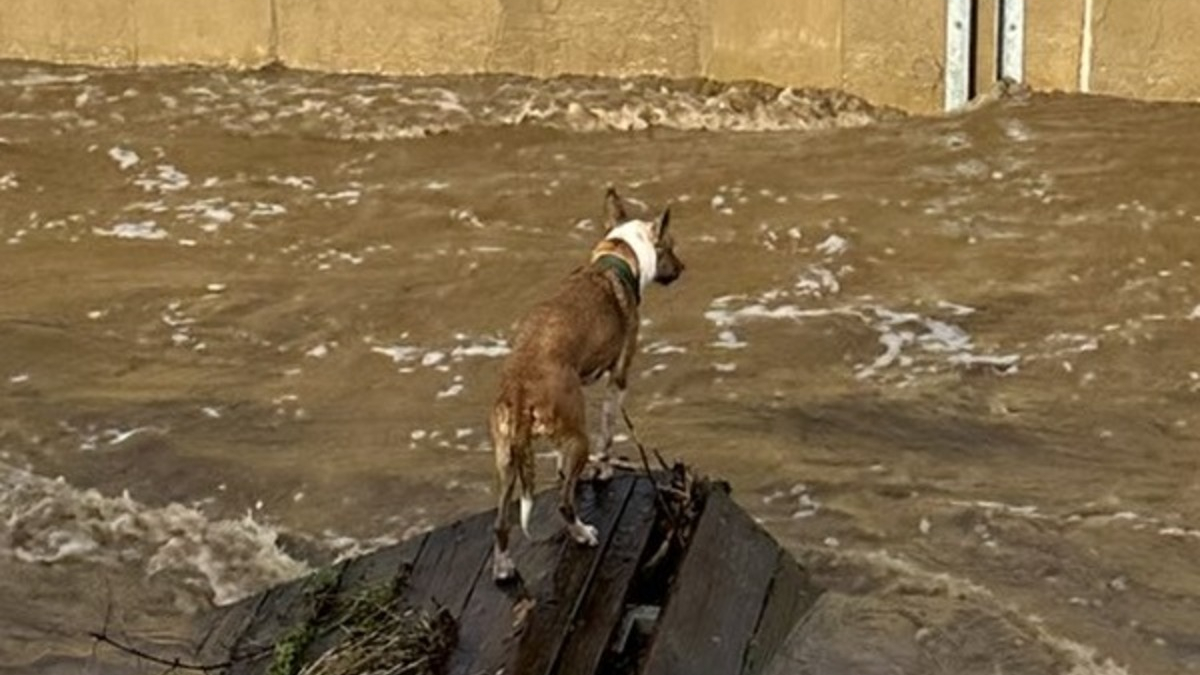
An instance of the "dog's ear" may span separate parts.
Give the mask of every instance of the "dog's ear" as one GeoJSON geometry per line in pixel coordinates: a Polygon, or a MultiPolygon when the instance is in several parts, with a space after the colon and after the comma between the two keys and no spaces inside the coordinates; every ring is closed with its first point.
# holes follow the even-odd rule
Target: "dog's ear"
{"type": "Polygon", "coordinates": [[[654,231],[656,241],[660,241],[666,236],[670,222],[670,206],[668,206],[659,217],[656,221],[654,231]]]}
{"type": "Polygon", "coordinates": [[[628,220],[628,217],[622,200],[614,188],[610,186],[606,191],[605,200],[605,229],[610,230],[619,224],[628,220]]]}

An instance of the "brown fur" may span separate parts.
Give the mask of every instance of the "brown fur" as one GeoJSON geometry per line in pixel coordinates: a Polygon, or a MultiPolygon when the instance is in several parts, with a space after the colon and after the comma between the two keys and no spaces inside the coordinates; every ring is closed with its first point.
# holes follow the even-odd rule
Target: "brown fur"
{"type": "MultiPolygon", "coordinates": [[[[498,502],[493,567],[494,576],[499,582],[511,578],[516,572],[508,552],[510,521],[509,511],[518,482],[521,492],[524,526],[535,485],[533,441],[542,439],[559,451],[561,486],[559,510],[570,534],[579,544],[596,545],[596,530],[578,519],[574,503],[575,486],[590,456],[583,387],[609,373],[609,399],[605,404],[597,450],[601,460],[600,474],[607,475],[607,454],[611,444],[615,413],[627,384],[629,367],[636,349],[640,320],[637,296],[611,268],[589,265],[573,272],[553,296],[535,306],[521,322],[502,371],[499,393],[491,413],[489,426],[496,460],[498,502]]],[[[684,266],[674,253],[667,210],[654,225],[658,265],[655,281],[668,285],[680,275],[684,266]]],[[[604,255],[616,255],[628,263],[635,276],[639,274],[636,254],[622,241],[602,240],[592,251],[592,262],[604,255]]],[[[611,188],[606,196],[608,229],[628,220],[621,200],[611,188]]]]}

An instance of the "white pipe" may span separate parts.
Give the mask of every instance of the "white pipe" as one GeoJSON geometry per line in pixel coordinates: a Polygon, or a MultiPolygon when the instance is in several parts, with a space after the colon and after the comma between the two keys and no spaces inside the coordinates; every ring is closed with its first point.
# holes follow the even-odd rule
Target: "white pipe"
{"type": "Polygon", "coordinates": [[[1082,29],[1082,38],[1079,73],[1079,91],[1088,94],[1091,90],[1091,76],[1094,44],[1093,29],[1093,20],[1094,0],[1084,0],[1084,13],[1082,29]]]}
{"type": "Polygon", "coordinates": [[[1000,77],[1010,79],[1015,82],[1023,82],[1024,70],[1024,42],[1025,0],[1001,0],[1001,52],[1000,77]]]}
{"type": "Polygon", "coordinates": [[[944,82],[946,111],[957,110],[966,104],[969,96],[971,67],[970,61],[972,0],[947,0],[945,78],[944,82]]]}

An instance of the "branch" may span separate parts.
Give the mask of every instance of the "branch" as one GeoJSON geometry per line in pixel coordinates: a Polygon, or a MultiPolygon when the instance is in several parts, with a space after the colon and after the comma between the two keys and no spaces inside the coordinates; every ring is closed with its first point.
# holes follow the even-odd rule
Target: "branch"
{"type": "Polygon", "coordinates": [[[235,664],[234,660],[211,664],[188,663],[178,658],[168,659],[151,654],[130,645],[124,644],[110,637],[104,632],[94,632],[89,632],[89,636],[98,643],[106,644],[126,653],[155,664],[167,666],[173,670],[177,669],[198,672],[211,672],[226,669],[235,664]]]}

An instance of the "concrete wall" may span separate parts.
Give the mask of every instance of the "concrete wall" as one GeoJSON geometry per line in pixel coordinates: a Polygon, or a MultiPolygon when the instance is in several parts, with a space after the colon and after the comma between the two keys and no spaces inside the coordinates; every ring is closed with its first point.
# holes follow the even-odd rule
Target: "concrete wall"
{"type": "MultiPolygon", "coordinates": [[[[540,75],[571,73],[626,75],[640,73],[732,79],[759,79],[778,84],[841,87],[875,101],[917,111],[935,111],[941,104],[945,0],[0,0],[0,57],[111,65],[191,63],[224,66],[257,66],[273,61],[304,68],[415,74],[501,71],[540,75]]],[[[1171,99],[1200,99],[1200,1],[1194,0],[1027,0],[1026,75],[1033,87],[1171,99]]],[[[979,73],[995,70],[990,52],[996,0],[981,0],[979,73]]]]}

